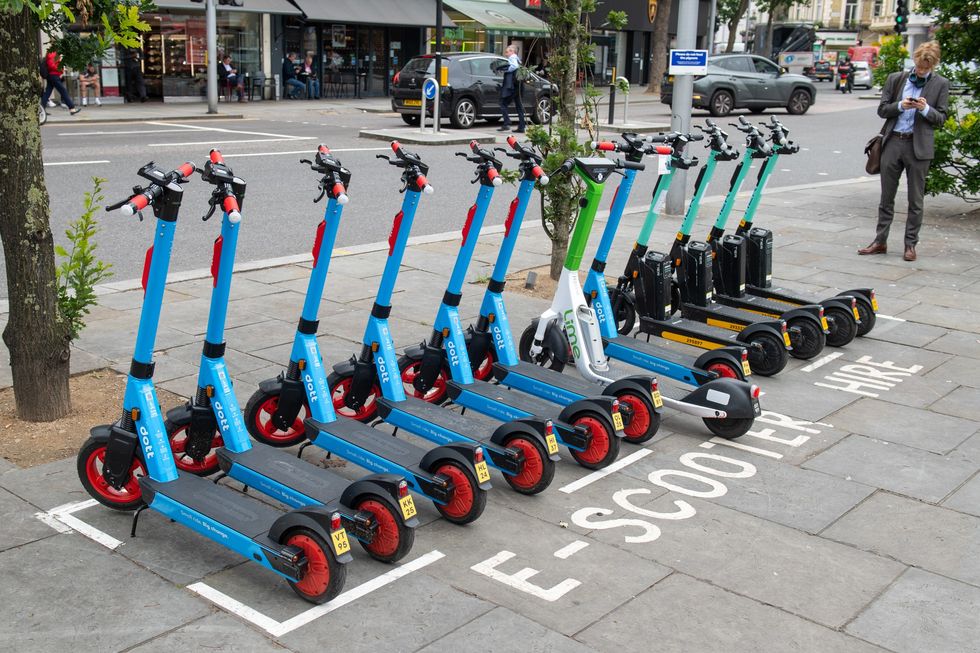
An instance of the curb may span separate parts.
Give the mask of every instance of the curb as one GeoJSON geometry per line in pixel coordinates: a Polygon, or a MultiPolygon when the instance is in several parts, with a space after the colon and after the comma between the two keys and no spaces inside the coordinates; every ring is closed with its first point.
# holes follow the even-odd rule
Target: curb
{"type": "Polygon", "coordinates": [[[474,132],[463,135],[450,135],[446,132],[441,132],[437,134],[418,132],[418,126],[414,128],[370,130],[361,130],[358,135],[361,138],[380,140],[388,142],[395,140],[404,144],[431,145],[452,145],[467,144],[475,140],[480,143],[492,144],[496,142],[496,136],[480,132],[474,132]]]}

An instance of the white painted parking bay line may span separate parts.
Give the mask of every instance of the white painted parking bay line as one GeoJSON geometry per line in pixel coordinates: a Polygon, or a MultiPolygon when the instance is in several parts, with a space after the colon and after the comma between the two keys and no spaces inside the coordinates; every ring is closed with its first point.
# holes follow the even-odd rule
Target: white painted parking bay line
{"type": "Polygon", "coordinates": [[[136,135],[143,134],[166,133],[174,133],[185,132],[188,130],[183,129],[168,129],[146,130],[103,131],[77,132],[70,132],[58,133],[57,136],[81,136],[104,135],[136,135]]]}
{"type": "Polygon", "coordinates": [[[195,583],[186,587],[229,612],[258,626],[274,637],[280,637],[284,635],[403,577],[445,557],[440,551],[434,550],[409,562],[394,568],[387,572],[341,594],[328,603],[313,607],[283,622],[278,621],[202,582],[195,583]]]}
{"type": "Polygon", "coordinates": [[[801,371],[806,372],[811,372],[828,363],[842,356],[843,352],[835,352],[822,357],[810,364],[801,368],[801,371]]]}
{"type": "Polygon", "coordinates": [[[281,138],[285,140],[305,138],[282,134],[232,129],[197,125],[188,125],[179,123],[159,122],[147,122],[146,124],[164,127],[182,127],[191,130],[219,132],[233,134],[255,135],[276,138],[281,138]]]}
{"type": "Polygon", "coordinates": [[[110,163],[110,160],[89,160],[85,161],[80,161],[58,162],[44,162],[43,166],[61,166],[78,165],[101,164],[110,163]]]}
{"type": "Polygon", "coordinates": [[[172,143],[154,143],[146,145],[150,147],[193,146],[202,145],[229,144],[250,143],[275,142],[305,140],[315,140],[319,137],[288,137],[286,138],[273,138],[255,139],[233,140],[201,141],[172,143]]]}
{"type": "Polygon", "coordinates": [[[561,559],[566,559],[578,552],[589,546],[589,543],[581,540],[577,540],[554,552],[554,557],[561,559]]]}
{"type": "Polygon", "coordinates": [[[908,320],[901,318],[892,316],[878,313],[877,316],[879,318],[889,320],[902,322],[906,322],[908,320]]]}
{"type": "MultiPolygon", "coordinates": [[[[310,150],[300,150],[296,151],[283,151],[248,153],[226,154],[223,155],[224,158],[246,157],[255,157],[268,156],[285,155],[310,154],[310,150]]],[[[381,151],[389,150],[391,147],[367,147],[363,148],[331,148],[330,153],[381,151]]],[[[246,142],[244,141],[236,141],[239,142],[246,142]]]]}
{"type": "Polygon", "coordinates": [[[51,526],[60,532],[67,532],[74,531],[112,550],[120,546],[122,542],[102,531],[90,525],[75,517],[73,513],[80,511],[98,504],[95,498],[83,501],[70,503],[55,508],[44,513],[39,513],[35,515],[39,520],[51,526]],[[54,525],[51,521],[57,521],[64,525],[69,530],[65,530],[54,525]]]}
{"type": "Polygon", "coordinates": [[[648,455],[654,452],[649,449],[641,449],[631,454],[618,460],[606,467],[589,474],[560,488],[561,492],[570,494],[584,487],[634,463],[648,455]]]}

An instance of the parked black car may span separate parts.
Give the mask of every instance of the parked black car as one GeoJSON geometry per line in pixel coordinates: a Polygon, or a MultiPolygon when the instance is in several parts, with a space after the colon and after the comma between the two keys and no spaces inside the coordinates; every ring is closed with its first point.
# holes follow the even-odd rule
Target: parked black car
{"type": "MultiPolygon", "coordinates": [[[[727,116],[733,109],[747,108],[754,113],[762,113],[767,108],[785,107],[789,113],[798,115],[805,113],[816,99],[816,90],[812,81],[802,75],[789,74],[770,60],[757,55],[745,54],[725,54],[708,57],[707,75],[694,77],[693,107],[709,110],[713,116],[727,116]]],[[[672,77],[665,76],[661,88],[661,101],[668,104],[672,101],[672,77]]]]}
{"type": "MultiPolygon", "coordinates": [[[[504,71],[508,65],[507,60],[499,55],[484,53],[453,53],[443,55],[443,66],[448,67],[448,86],[441,88],[440,117],[449,119],[454,128],[471,128],[478,118],[497,123],[501,118],[499,103],[504,71]]],[[[399,113],[406,124],[419,125],[421,101],[421,90],[425,77],[435,76],[435,56],[424,55],[412,59],[394,76],[391,89],[393,110],[399,113]]],[[[522,100],[529,119],[538,124],[549,123],[552,115],[552,85],[546,80],[528,70],[528,77],[523,84],[522,100]]],[[[516,112],[511,104],[511,119],[516,121],[516,112]]],[[[427,109],[427,115],[431,115],[431,109],[427,109]]]]}
{"type": "Polygon", "coordinates": [[[804,75],[815,81],[834,81],[834,70],[832,65],[827,61],[817,61],[815,65],[804,70],[804,75]]]}

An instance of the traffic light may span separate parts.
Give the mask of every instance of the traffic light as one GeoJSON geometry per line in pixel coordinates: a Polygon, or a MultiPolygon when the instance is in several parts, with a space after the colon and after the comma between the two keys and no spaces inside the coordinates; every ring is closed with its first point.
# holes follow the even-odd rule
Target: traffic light
{"type": "Polygon", "coordinates": [[[909,11],[908,0],[896,0],[895,21],[895,34],[901,34],[907,31],[909,11]]]}

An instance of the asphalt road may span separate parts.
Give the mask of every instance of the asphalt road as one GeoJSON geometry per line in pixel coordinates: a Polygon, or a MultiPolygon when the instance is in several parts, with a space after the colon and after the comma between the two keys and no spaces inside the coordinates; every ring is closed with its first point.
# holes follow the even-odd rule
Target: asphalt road
{"type": "MultiPolygon", "coordinates": [[[[105,177],[106,204],[125,198],[137,181],[136,170],[150,159],[168,168],[187,160],[203,163],[211,146],[220,148],[237,174],[248,182],[238,261],[249,261],[308,252],[323,205],[312,205],[317,177],[297,162],[320,142],[327,144],[352,171],[351,197],[337,241],[340,247],[386,240],[392,219],[400,204],[398,173],[375,156],[387,150],[383,142],[358,138],[359,128],[402,126],[401,120],[389,114],[369,114],[354,109],[320,117],[322,123],[291,121],[286,102],[282,120],[220,120],[79,125],[68,123],[49,124],[43,128],[44,156],[56,242],[65,243],[64,229],[81,211],[83,194],[90,189],[92,176],[105,177]]],[[[776,111],[803,149],[799,155],[782,159],[770,187],[856,177],[863,174],[863,144],[879,125],[873,102],[835,93],[827,83],[818,85],[819,99],[809,113],[799,117],[776,111]]],[[[431,234],[459,229],[476,192],[471,184],[472,166],[453,156],[463,146],[419,147],[414,148],[430,166],[430,179],[437,192],[425,198],[415,221],[413,235],[431,234]]],[[[198,182],[187,185],[171,268],[172,272],[208,267],[219,221],[201,222],[210,187],[198,182]]],[[[152,221],[140,223],[134,218],[102,213],[99,238],[99,255],[113,265],[114,281],[139,277],[152,221]]],[[[631,120],[664,122],[665,106],[658,104],[634,104],[630,109],[631,120]]],[[[487,224],[502,223],[514,190],[505,186],[497,192],[487,224]]],[[[630,204],[642,204],[654,185],[653,175],[639,175],[630,204]]],[[[711,195],[725,192],[730,173],[721,167],[707,192],[711,195]]],[[[6,296],[5,279],[0,279],[0,296],[6,296]]],[[[741,143],[741,137],[732,129],[732,143],[741,143]]],[[[708,114],[696,111],[695,120],[702,120],[708,114]]],[[[539,214],[534,206],[529,221],[539,214]]]]}

